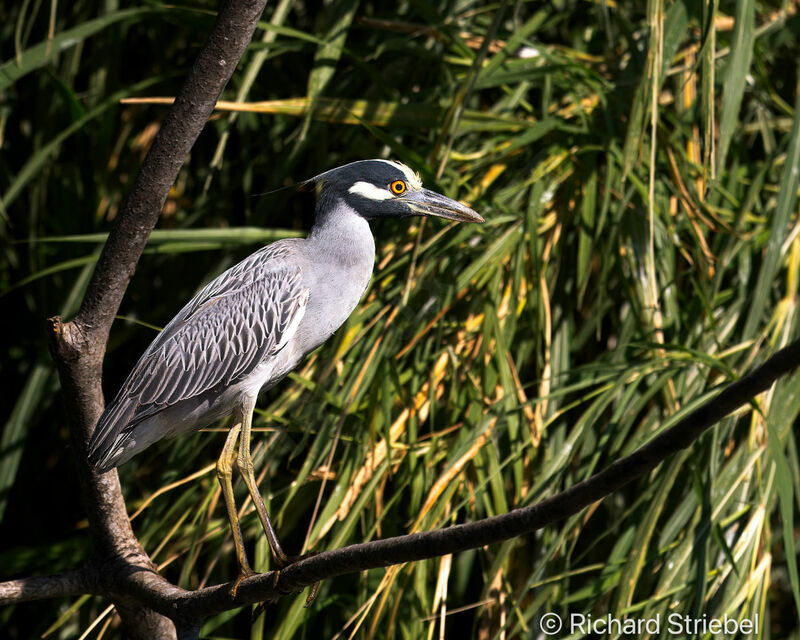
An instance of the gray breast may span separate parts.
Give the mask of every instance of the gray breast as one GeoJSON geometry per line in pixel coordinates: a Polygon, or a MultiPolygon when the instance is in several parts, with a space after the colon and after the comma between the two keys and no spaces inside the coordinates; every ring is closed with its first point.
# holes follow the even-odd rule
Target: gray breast
{"type": "Polygon", "coordinates": [[[357,306],[369,283],[374,268],[375,254],[374,240],[367,221],[349,210],[315,230],[303,244],[301,249],[304,284],[310,291],[307,308],[296,337],[299,346],[307,353],[315,349],[332,335],[347,319],[357,306]]]}

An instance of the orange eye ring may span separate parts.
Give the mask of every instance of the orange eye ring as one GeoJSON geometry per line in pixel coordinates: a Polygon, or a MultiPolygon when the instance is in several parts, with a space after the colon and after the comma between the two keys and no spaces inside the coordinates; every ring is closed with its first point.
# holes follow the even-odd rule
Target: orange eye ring
{"type": "Polygon", "coordinates": [[[392,182],[389,186],[391,192],[396,195],[401,195],[405,192],[407,188],[405,182],[401,180],[397,180],[392,182]]]}

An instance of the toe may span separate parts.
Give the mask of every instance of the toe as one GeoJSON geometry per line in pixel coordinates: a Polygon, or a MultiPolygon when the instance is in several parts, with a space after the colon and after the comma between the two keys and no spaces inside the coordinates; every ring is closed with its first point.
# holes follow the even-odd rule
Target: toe
{"type": "Polygon", "coordinates": [[[304,608],[309,608],[316,596],[320,583],[321,582],[317,582],[310,587],[304,606],[304,608]]]}
{"type": "Polygon", "coordinates": [[[275,556],[274,560],[275,564],[278,569],[283,569],[295,563],[313,556],[319,553],[315,551],[304,554],[296,556],[288,556],[284,555],[281,557],[275,556]]]}
{"type": "Polygon", "coordinates": [[[236,599],[238,589],[240,584],[244,579],[257,575],[253,570],[248,567],[241,567],[239,573],[232,586],[231,591],[231,595],[233,599],[236,599]]]}

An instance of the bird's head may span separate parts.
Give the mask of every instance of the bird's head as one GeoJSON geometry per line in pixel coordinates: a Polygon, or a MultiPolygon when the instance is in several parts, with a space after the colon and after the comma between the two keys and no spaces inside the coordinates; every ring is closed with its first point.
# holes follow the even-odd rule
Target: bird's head
{"type": "Polygon", "coordinates": [[[484,219],[472,209],[454,200],[422,187],[421,179],[408,167],[400,162],[378,159],[354,162],[328,171],[315,177],[311,180],[322,184],[322,201],[330,198],[343,201],[362,217],[367,219],[393,217],[399,218],[418,215],[435,216],[457,221],[483,223],[484,219]]]}

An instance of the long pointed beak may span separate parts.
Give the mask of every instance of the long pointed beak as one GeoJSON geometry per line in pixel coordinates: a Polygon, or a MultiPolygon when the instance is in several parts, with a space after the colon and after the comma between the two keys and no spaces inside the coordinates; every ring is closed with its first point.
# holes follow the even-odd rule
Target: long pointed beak
{"type": "Polygon", "coordinates": [[[481,223],[485,222],[484,218],[472,209],[454,200],[427,189],[423,188],[418,191],[414,191],[398,199],[406,204],[415,214],[440,217],[461,222],[468,222],[481,223]]]}

